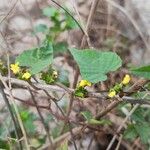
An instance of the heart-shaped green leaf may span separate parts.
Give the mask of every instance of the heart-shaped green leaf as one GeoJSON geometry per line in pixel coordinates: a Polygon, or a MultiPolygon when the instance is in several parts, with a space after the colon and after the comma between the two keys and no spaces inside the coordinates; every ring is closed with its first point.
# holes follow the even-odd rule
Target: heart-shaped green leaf
{"type": "Polygon", "coordinates": [[[115,71],[116,70],[122,65],[122,61],[118,55],[116,53],[112,52],[103,52],[91,49],[79,50],[72,48],[70,51],[76,61],[79,66],[82,77],[82,78],[87,80],[93,83],[96,83],[100,81],[105,81],[107,78],[106,74],[111,71],[115,71]]]}
{"type": "Polygon", "coordinates": [[[44,69],[52,63],[53,57],[53,48],[51,43],[48,43],[44,46],[39,48],[35,48],[30,50],[25,51],[16,58],[16,62],[20,62],[19,63],[20,66],[24,66],[29,67],[30,71],[32,74],[36,74],[43,70],[44,69]]]}

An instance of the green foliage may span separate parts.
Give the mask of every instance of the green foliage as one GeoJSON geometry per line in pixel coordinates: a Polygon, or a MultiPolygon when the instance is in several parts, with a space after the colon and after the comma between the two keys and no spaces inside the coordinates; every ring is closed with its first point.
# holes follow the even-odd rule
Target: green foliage
{"type": "Polygon", "coordinates": [[[137,132],[141,139],[141,140],[144,144],[148,143],[148,142],[150,138],[150,134],[149,130],[150,132],[150,127],[149,123],[145,122],[143,123],[137,123],[135,126],[135,128],[137,132]]]}
{"type": "MultiPolygon", "coordinates": [[[[7,140],[8,136],[8,135],[12,136],[10,137],[15,139],[16,137],[14,128],[13,123],[10,116],[7,116],[7,118],[5,118],[5,120],[0,123],[0,139],[3,141],[7,140]]],[[[2,113],[1,114],[2,116],[2,113]]]]}
{"type": "Polygon", "coordinates": [[[74,29],[78,28],[78,26],[76,22],[75,22],[71,16],[68,16],[70,15],[65,12],[64,16],[65,20],[65,24],[64,29],[71,30],[69,29],[74,29]]]}
{"type": "Polygon", "coordinates": [[[130,140],[132,141],[137,137],[139,136],[141,140],[144,144],[148,144],[148,142],[150,138],[150,126],[148,122],[149,118],[150,120],[149,110],[147,113],[147,110],[142,108],[138,108],[133,114],[132,113],[131,120],[134,122],[129,124],[127,129],[125,130],[124,135],[125,138],[130,140]]]}
{"type": "Polygon", "coordinates": [[[54,118],[52,114],[46,114],[45,122],[46,126],[49,126],[49,123],[54,121],[54,118]]]}
{"type": "Polygon", "coordinates": [[[132,124],[128,125],[128,127],[126,131],[125,129],[124,136],[125,138],[130,140],[132,141],[139,136],[140,137],[142,142],[145,144],[147,144],[150,138],[150,131],[149,133],[150,129],[150,125],[148,123],[144,122],[145,123],[140,123],[132,124]]]}
{"type": "Polygon", "coordinates": [[[131,140],[132,142],[138,135],[138,134],[134,125],[133,124],[129,124],[131,125],[128,125],[128,127],[125,131],[124,134],[124,138],[127,139],[131,140]]]}
{"type": "Polygon", "coordinates": [[[145,115],[144,117],[145,110],[140,108],[139,108],[132,114],[131,119],[139,123],[141,123],[145,122],[145,115]]]}
{"type": "Polygon", "coordinates": [[[64,70],[65,69],[60,69],[59,72],[58,82],[59,82],[68,87],[69,87],[70,83],[69,82],[69,76],[68,78],[69,74],[68,71],[64,70]]]}
{"type": "Polygon", "coordinates": [[[66,139],[66,141],[61,144],[61,146],[56,150],[68,150],[68,141],[66,139]]]}
{"type": "Polygon", "coordinates": [[[108,120],[104,119],[98,120],[94,119],[92,113],[89,111],[85,111],[81,112],[81,113],[89,124],[96,125],[109,125],[112,123],[108,120]]]}
{"type": "Polygon", "coordinates": [[[145,112],[146,112],[146,110],[142,108],[140,108],[136,110],[131,117],[136,123],[135,125],[134,125],[137,132],[141,139],[143,143],[148,143],[148,141],[150,137],[150,131],[149,133],[150,129],[150,126],[148,122],[147,123],[147,119],[150,117],[149,115],[147,116],[145,112]]]}
{"type": "Polygon", "coordinates": [[[30,135],[34,135],[36,132],[36,125],[35,127],[34,122],[37,118],[38,117],[34,114],[28,111],[30,110],[22,108],[20,110],[20,115],[26,129],[27,133],[30,133],[30,135]]]}
{"type": "Polygon", "coordinates": [[[113,86],[113,90],[117,92],[117,93],[121,91],[122,91],[123,85],[121,84],[116,83],[114,87],[113,86]]]}
{"type": "Polygon", "coordinates": [[[54,56],[55,56],[62,53],[67,52],[68,46],[69,45],[65,42],[57,42],[59,43],[55,43],[53,46],[54,51],[53,49],[54,52],[54,56]]]}
{"type": "Polygon", "coordinates": [[[10,147],[8,141],[4,141],[0,139],[0,149],[3,150],[10,150],[10,147]]]}
{"type": "MultiPolygon", "coordinates": [[[[60,82],[64,85],[69,86],[68,72],[60,68],[59,69],[59,74],[58,78],[52,73],[54,72],[53,65],[53,56],[56,57],[61,53],[68,52],[68,45],[66,41],[58,42],[58,39],[61,33],[67,30],[77,28],[77,24],[68,13],[56,8],[52,7],[48,7],[43,10],[43,14],[50,19],[51,23],[50,27],[44,24],[35,25],[34,34],[38,33],[42,33],[46,36],[40,47],[30,49],[25,51],[16,58],[16,62],[19,62],[19,65],[28,70],[34,75],[40,73],[41,75],[41,79],[45,81],[46,84],[52,84],[56,81],[60,82]]],[[[122,65],[122,61],[116,53],[112,52],[106,52],[98,51],[93,49],[89,49],[79,50],[71,47],[70,51],[78,65],[79,66],[82,78],[89,81],[93,83],[97,83],[100,81],[105,81],[107,78],[107,74],[112,71],[116,71],[122,65]]],[[[133,140],[139,136],[144,144],[148,144],[150,137],[150,126],[148,122],[150,121],[150,111],[148,111],[143,108],[139,108],[131,115],[131,121],[128,125],[124,133],[124,136],[126,139],[133,140]]],[[[29,109],[20,108],[19,110],[21,117],[29,138],[30,144],[32,148],[36,149],[46,142],[47,138],[46,134],[38,135],[37,128],[34,123],[34,122],[40,119],[37,116],[30,112],[29,109]]],[[[62,126],[65,125],[63,132],[69,131],[69,125],[62,122],[55,122],[55,119],[52,112],[52,114],[43,116],[47,119],[44,120],[47,126],[52,126],[51,133],[54,139],[55,138],[59,137],[62,132],[62,126]]],[[[84,118],[86,123],[93,125],[109,125],[112,123],[106,119],[102,119],[98,120],[94,117],[90,111],[84,111],[80,113],[84,118]]],[[[0,124],[0,148],[9,149],[9,143],[5,141],[7,140],[8,132],[4,126],[0,124]]],[[[150,79],[150,66],[142,66],[144,67],[136,68],[132,69],[131,72],[136,75],[149,79],[150,79]]],[[[76,97],[84,98],[88,96],[88,91],[85,87],[77,86],[74,93],[76,97]]],[[[114,87],[109,91],[113,90],[118,93],[122,91],[123,92],[124,85],[116,83],[114,87]]],[[[107,39],[103,44],[111,49],[115,40],[116,39],[107,39]]],[[[68,141],[65,141],[59,148],[59,150],[68,150],[68,141]]],[[[59,105],[63,100],[63,105],[61,105],[61,109],[66,113],[68,108],[64,103],[64,99],[55,104],[59,105]]],[[[7,68],[0,64],[0,70],[2,75],[7,74],[7,68]]],[[[15,136],[14,127],[12,126],[9,130],[11,137],[16,138],[15,136]]],[[[143,97],[144,93],[139,92],[135,94],[139,98],[143,97]]],[[[56,96],[60,97],[60,95],[55,92],[51,92],[56,96]]],[[[9,125],[13,122],[9,120],[9,125]]],[[[65,100],[68,101],[68,99],[65,100]]]]}
{"type": "Polygon", "coordinates": [[[36,33],[40,32],[45,33],[48,31],[48,27],[44,24],[40,24],[36,26],[35,27],[34,32],[36,33]]]}
{"type": "Polygon", "coordinates": [[[98,125],[111,125],[111,122],[110,121],[105,119],[97,120],[92,118],[91,120],[90,118],[89,124],[98,125]]]}
{"type": "Polygon", "coordinates": [[[42,71],[41,78],[44,82],[45,81],[46,84],[53,84],[57,79],[57,77],[53,74],[54,70],[50,67],[49,68],[47,71],[43,72],[42,71]]]}
{"type": "Polygon", "coordinates": [[[47,67],[52,63],[53,57],[53,50],[52,43],[48,42],[45,42],[47,43],[43,46],[38,48],[30,49],[32,50],[25,51],[16,58],[16,62],[19,62],[19,65],[22,66],[29,67],[29,69],[32,74],[36,74],[38,73],[47,67]]]}
{"type": "Polygon", "coordinates": [[[7,75],[8,71],[7,67],[3,64],[2,60],[0,60],[0,72],[3,76],[6,75],[7,75]]]}
{"type": "Polygon", "coordinates": [[[47,7],[43,9],[43,15],[44,15],[48,17],[54,17],[58,15],[59,13],[59,12],[56,8],[52,7],[47,7]]]}
{"type": "Polygon", "coordinates": [[[150,66],[148,65],[149,66],[138,67],[140,68],[135,68],[131,69],[131,73],[132,73],[138,76],[143,77],[147,79],[150,79],[150,66]]]}
{"type": "Polygon", "coordinates": [[[93,83],[96,83],[100,81],[105,81],[107,78],[106,74],[110,72],[110,71],[114,71],[118,69],[121,66],[122,62],[120,58],[116,53],[110,52],[103,52],[90,49],[80,50],[79,50],[72,48],[70,51],[77,63],[78,63],[82,77],[82,78],[87,80],[93,83]]]}
{"type": "Polygon", "coordinates": [[[77,97],[83,98],[87,97],[88,93],[86,89],[83,87],[77,87],[75,90],[74,95],[77,97]]]}
{"type": "MultiPolygon", "coordinates": [[[[51,20],[54,24],[51,28],[51,30],[57,32],[57,31],[61,31],[73,29],[78,27],[78,26],[71,16],[68,13],[61,10],[59,10],[53,7],[47,7],[43,9],[43,15],[44,15],[50,18],[51,20]]],[[[67,8],[66,10],[68,11],[67,8]]]]}
{"type": "Polygon", "coordinates": [[[87,121],[90,121],[93,117],[92,113],[89,111],[85,111],[81,112],[81,113],[87,121]]]}
{"type": "Polygon", "coordinates": [[[70,16],[65,12],[59,9],[59,10],[53,7],[47,7],[43,9],[43,15],[48,16],[52,23],[52,26],[50,27],[46,38],[53,42],[54,45],[58,43],[55,41],[61,32],[72,29],[77,28],[77,24],[76,23],[72,18],[71,16],[70,16]]]}
{"type": "Polygon", "coordinates": [[[59,137],[61,130],[62,123],[61,125],[59,124],[56,125],[58,126],[53,127],[52,134],[53,138],[55,138],[59,137]]]}

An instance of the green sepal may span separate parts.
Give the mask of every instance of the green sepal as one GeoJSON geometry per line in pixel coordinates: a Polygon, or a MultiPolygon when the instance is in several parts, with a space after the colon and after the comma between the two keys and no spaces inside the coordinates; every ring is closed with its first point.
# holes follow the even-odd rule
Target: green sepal
{"type": "Polygon", "coordinates": [[[85,88],[81,87],[77,87],[74,93],[75,96],[78,97],[84,98],[87,97],[88,93],[88,92],[85,88]]]}

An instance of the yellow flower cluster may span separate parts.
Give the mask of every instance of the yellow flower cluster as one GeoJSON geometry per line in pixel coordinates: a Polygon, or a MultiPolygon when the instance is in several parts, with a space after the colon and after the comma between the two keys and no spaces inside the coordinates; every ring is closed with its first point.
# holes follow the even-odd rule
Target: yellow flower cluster
{"type": "Polygon", "coordinates": [[[22,76],[22,80],[23,79],[27,80],[30,79],[31,75],[29,72],[25,72],[22,76]]]}
{"type": "Polygon", "coordinates": [[[17,63],[13,64],[10,65],[10,68],[14,74],[20,73],[19,72],[20,70],[19,63],[18,61],[17,63]]]}
{"type": "Polygon", "coordinates": [[[126,75],[124,76],[126,77],[124,77],[122,82],[120,82],[124,85],[126,85],[130,82],[131,78],[128,74],[126,75]]]}
{"type": "Polygon", "coordinates": [[[16,75],[21,76],[21,78],[26,80],[30,79],[31,75],[27,70],[25,73],[24,72],[23,74],[20,68],[19,63],[18,61],[17,63],[13,64],[10,65],[10,68],[15,75],[18,74],[16,75]]]}
{"type": "Polygon", "coordinates": [[[112,90],[114,91],[110,91],[108,95],[109,98],[112,98],[116,96],[116,91],[112,90]]]}
{"type": "Polygon", "coordinates": [[[129,84],[129,83],[131,79],[131,77],[127,74],[126,74],[121,83],[113,87],[115,88],[111,89],[109,93],[108,92],[108,97],[111,98],[115,97],[117,93],[119,93],[122,89],[124,84],[125,85],[129,84]]]}
{"type": "Polygon", "coordinates": [[[91,86],[92,84],[92,83],[86,80],[82,80],[80,81],[78,86],[80,87],[84,87],[83,88],[87,86],[91,86]]]}

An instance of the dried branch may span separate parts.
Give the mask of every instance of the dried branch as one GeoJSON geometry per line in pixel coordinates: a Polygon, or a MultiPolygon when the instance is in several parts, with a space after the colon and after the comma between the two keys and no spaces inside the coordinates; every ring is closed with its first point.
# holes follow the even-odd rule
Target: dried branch
{"type": "Polygon", "coordinates": [[[46,125],[44,119],[40,110],[38,106],[37,108],[37,103],[33,94],[31,90],[29,88],[30,95],[31,93],[31,98],[36,107],[38,113],[42,123],[46,132],[48,140],[49,140],[50,144],[50,146],[51,146],[53,150],[55,150],[55,148],[53,144],[53,140],[51,136],[49,127],[46,125]]]}
{"type": "Polygon", "coordinates": [[[16,0],[12,7],[6,15],[0,22],[1,25],[5,19],[9,16],[14,9],[18,2],[18,0],[16,0]]]}
{"type": "Polygon", "coordinates": [[[149,49],[149,45],[144,36],[140,29],[140,28],[136,22],[129,13],[126,13],[128,12],[124,10],[126,9],[124,9],[115,2],[111,0],[107,0],[108,3],[118,9],[125,15],[127,16],[130,21],[133,25],[136,30],[140,36],[144,43],[146,48],[147,48],[147,51],[149,49]]]}
{"type": "Polygon", "coordinates": [[[17,118],[22,132],[24,139],[26,147],[27,150],[31,150],[30,149],[28,141],[26,132],[22,121],[21,117],[19,113],[19,111],[15,102],[15,100],[11,92],[11,91],[7,85],[4,79],[3,78],[3,77],[0,73],[0,79],[3,85],[8,92],[9,96],[12,101],[13,106],[16,113],[17,118]]]}
{"type": "MultiPolygon", "coordinates": [[[[18,129],[18,122],[15,118],[15,115],[12,110],[11,106],[7,97],[4,91],[4,85],[3,87],[2,83],[0,83],[0,93],[1,93],[7,107],[11,117],[12,121],[14,125],[15,132],[17,140],[21,139],[22,138],[19,130],[18,129]]],[[[19,146],[20,150],[24,149],[22,148],[22,144],[20,140],[19,142],[19,146]]]]}

